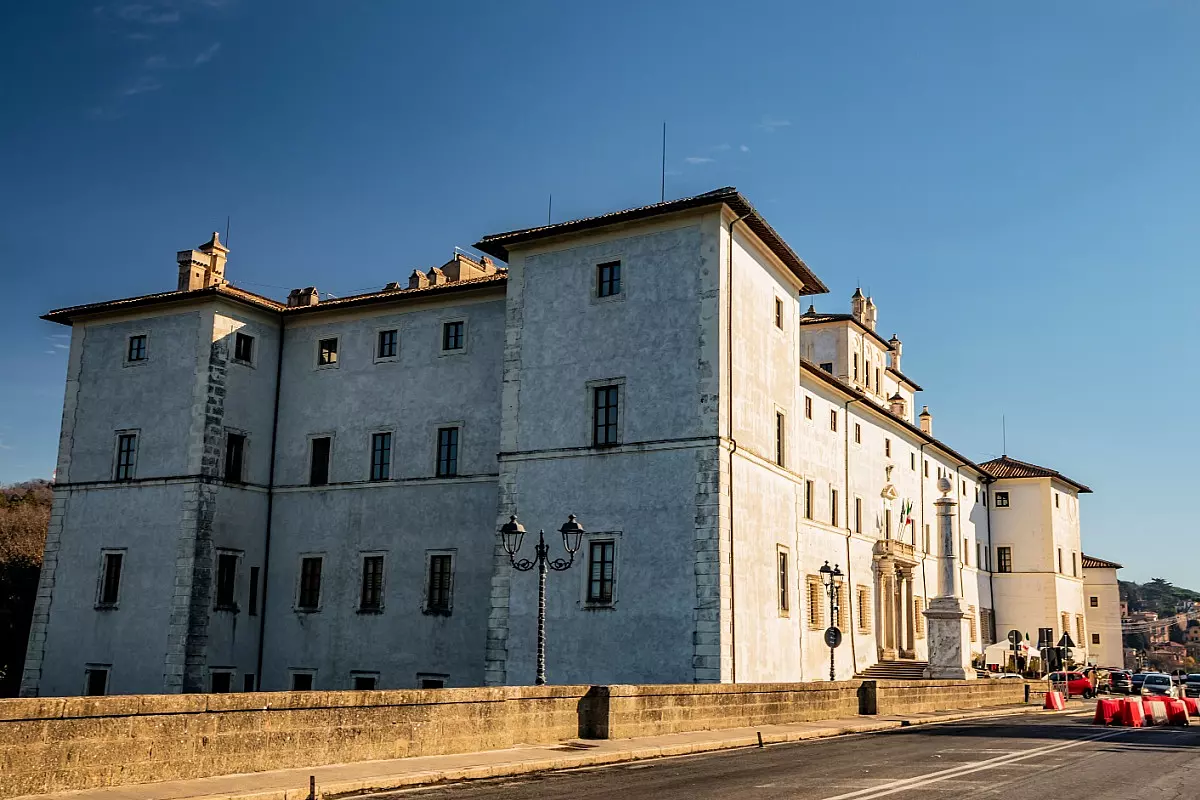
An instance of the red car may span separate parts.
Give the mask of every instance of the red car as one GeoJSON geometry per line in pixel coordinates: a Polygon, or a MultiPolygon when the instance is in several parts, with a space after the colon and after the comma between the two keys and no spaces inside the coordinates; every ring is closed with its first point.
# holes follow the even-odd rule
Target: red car
{"type": "Polygon", "coordinates": [[[1085,698],[1095,697],[1096,692],[1089,677],[1080,672],[1074,671],[1051,673],[1048,677],[1049,682],[1066,685],[1065,693],[1067,697],[1077,696],[1085,698]]]}

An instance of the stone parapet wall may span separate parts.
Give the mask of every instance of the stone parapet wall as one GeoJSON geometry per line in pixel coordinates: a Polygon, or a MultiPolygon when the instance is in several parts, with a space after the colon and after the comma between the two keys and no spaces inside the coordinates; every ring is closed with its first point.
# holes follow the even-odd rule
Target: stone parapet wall
{"type": "Polygon", "coordinates": [[[860,713],[860,693],[864,680],[783,684],[741,684],[621,685],[594,688],[595,704],[599,712],[594,731],[595,738],[626,738],[684,732],[853,717],[860,713]]]}
{"type": "Polygon", "coordinates": [[[348,762],[497,749],[520,743],[547,743],[580,737],[579,722],[589,716],[588,686],[546,686],[350,692],[308,692],[125,696],[0,700],[0,797],[348,762]]]}
{"type": "Polygon", "coordinates": [[[1025,703],[1025,682],[1019,680],[979,679],[975,680],[962,680],[868,681],[864,687],[864,713],[891,715],[985,708],[1025,703]]]}

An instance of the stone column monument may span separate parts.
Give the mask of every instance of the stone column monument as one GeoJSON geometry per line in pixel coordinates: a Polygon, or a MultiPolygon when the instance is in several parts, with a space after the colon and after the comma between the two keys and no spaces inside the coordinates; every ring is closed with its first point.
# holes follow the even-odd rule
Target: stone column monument
{"type": "Polygon", "coordinates": [[[927,620],[929,661],[925,677],[933,679],[973,679],[978,676],[971,664],[970,639],[970,626],[967,613],[963,607],[959,574],[955,556],[955,534],[953,526],[956,503],[949,495],[954,483],[944,476],[937,481],[937,487],[943,495],[933,502],[937,509],[938,533],[942,551],[939,574],[939,595],[931,600],[924,614],[927,620]]]}

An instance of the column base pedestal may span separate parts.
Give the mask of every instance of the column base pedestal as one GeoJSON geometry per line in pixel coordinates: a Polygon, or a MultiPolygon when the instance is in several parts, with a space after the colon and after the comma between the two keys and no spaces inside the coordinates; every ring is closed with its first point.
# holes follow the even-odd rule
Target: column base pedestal
{"type": "Polygon", "coordinates": [[[970,680],[978,677],[971,663],[969,614],[962,607],[961,599],[957,597],[937,597],[932,600],[924,614],[927,620],[929,657],[925,677],[933,679],[956,680],[970,680]]]}

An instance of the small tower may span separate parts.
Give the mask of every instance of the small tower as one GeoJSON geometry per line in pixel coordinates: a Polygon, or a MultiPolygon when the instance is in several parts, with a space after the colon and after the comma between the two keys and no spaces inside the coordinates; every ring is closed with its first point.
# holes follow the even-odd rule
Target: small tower
{"type": "Polygon", "coordinates": [[[875,331],[877,322],[877,308],[870,296],[867,296],[864,313],[865,319],[865,325],[870,331],[875,331]]]}
{"type": "Polygon", "coordinates": [[[224,273],[228,250],[220,241],[218,232],[213,232],[211,239],[196,250],[177,251],[178,277],[177,291],[186,291],[226,285],[224,273]]]}
{"type": "Polygon", "coordinates": [[[855,292],[852,296],[851,301],[851,314],[856,321],[865,325],[866,305],[867,301],[860,288],[856,288],[855,292]]]}
{"type": "Polygon", "coordinates": [[[889,398],[889,409],[892,414],[902,419],[907,420],[907,404],[901,393],[897,392],[889,398]]]}
{"type": "Polygon", "coordinates": [[[932,416],[927,406],[923,406],[922,410],[919,416],[919,427],[922,432],[932,437],[932,416]]]}
{"type": "Polygon", "coordinates": [[[902,343],[894,333],[888,343],[891,348],[890,355],[890,360],[889,367],[897,372],[901,372],[901,367],[902,343]]]}

